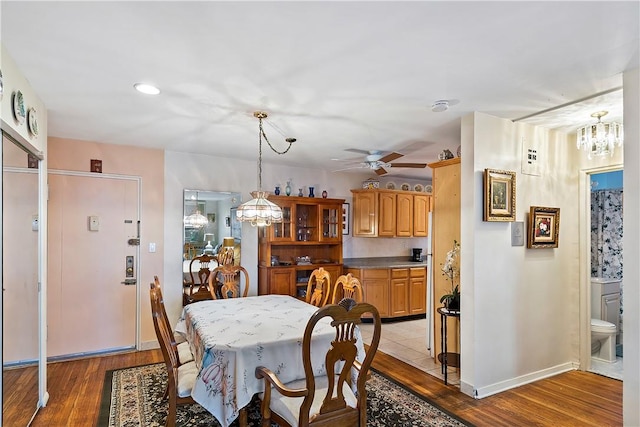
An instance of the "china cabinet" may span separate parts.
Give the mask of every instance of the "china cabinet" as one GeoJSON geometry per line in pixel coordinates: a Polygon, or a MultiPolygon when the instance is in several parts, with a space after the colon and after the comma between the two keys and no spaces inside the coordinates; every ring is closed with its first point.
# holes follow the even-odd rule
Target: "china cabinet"
{"type": "Polygon", "coordinates": [[[268,199],[282,208],[284,221],[259,229],[258,262],[259,277],[258,294],[285,294],[304,299],[309,276],[314,269],[322,267],[330,273],[333,282],[342,272],[342,209],[343,199],[337,199],[306,197],[276,196],[271,195],[268,199]]]}

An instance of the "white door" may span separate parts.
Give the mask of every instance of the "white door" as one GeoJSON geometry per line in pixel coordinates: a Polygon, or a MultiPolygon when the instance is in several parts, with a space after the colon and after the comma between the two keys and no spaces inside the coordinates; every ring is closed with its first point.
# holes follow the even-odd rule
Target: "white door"
{"type": "Polygon", "coordinates": [[[139,180],[113,177],[49,173],[49,225],[48,248],[49,252],[48,287],[48,356],[72,355],[135,347],[137,329],[136,320],[137,296],[138,246],[130,245],[128,240],[138,237],[138,208],[139,180]]]}

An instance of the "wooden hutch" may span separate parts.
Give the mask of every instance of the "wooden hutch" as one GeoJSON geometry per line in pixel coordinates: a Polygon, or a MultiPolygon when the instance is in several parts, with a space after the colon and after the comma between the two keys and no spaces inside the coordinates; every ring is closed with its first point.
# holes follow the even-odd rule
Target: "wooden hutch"
{"type": "Polygon", "coordinates": [[[289,295],[304,299],[309,276],[314,269],[322,267],[330,273],[332,282],[342,273],[343,258],[342,251],[342,211],[343,199],[283,196],[270,195],[268,199],[282,208],[284,221],[259,229],[258,254],[258,294],[280,294],[289,295]]]}

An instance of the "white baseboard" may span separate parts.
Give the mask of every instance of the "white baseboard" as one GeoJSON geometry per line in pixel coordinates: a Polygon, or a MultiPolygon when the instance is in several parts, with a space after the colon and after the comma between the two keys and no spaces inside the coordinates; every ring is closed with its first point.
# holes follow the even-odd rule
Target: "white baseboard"
{"type": "Polygon", "coordinates": [[[461,383],[461,391],[466,394],[477,399],[480,399],[489,396],[514,388],[533,382],[557,375],[565,372],[578,369],[579,365],[573,362],[569,362],[552,367],[503,381],[483,387],[477,388],[477,389],[466,383],[461,383]]]}

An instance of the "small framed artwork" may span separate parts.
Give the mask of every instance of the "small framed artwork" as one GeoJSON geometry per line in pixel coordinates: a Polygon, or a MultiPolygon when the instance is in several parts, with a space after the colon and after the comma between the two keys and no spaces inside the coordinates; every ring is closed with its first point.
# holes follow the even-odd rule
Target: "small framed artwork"
{"type": "Polygon", "coordinates": [[[516,195],[516,179],[515,172],[489,169],[485,169],[484,174],[484,204],[483,221],[515,221],[516,195]]]}
{"type": "Polygon", "coordinates": [[[349,234],[350,214],[350,209],[349,203],[343,203],[342,206],[342,233],[343,235],[347,235],[349,234]]]}
{"type": "Polygon", "coordinates": [[[560,209],[550,207],[530,206],[529,223],[527,231],[527,248],[558,248],[558,243],[559,229],[560,209]]]}

